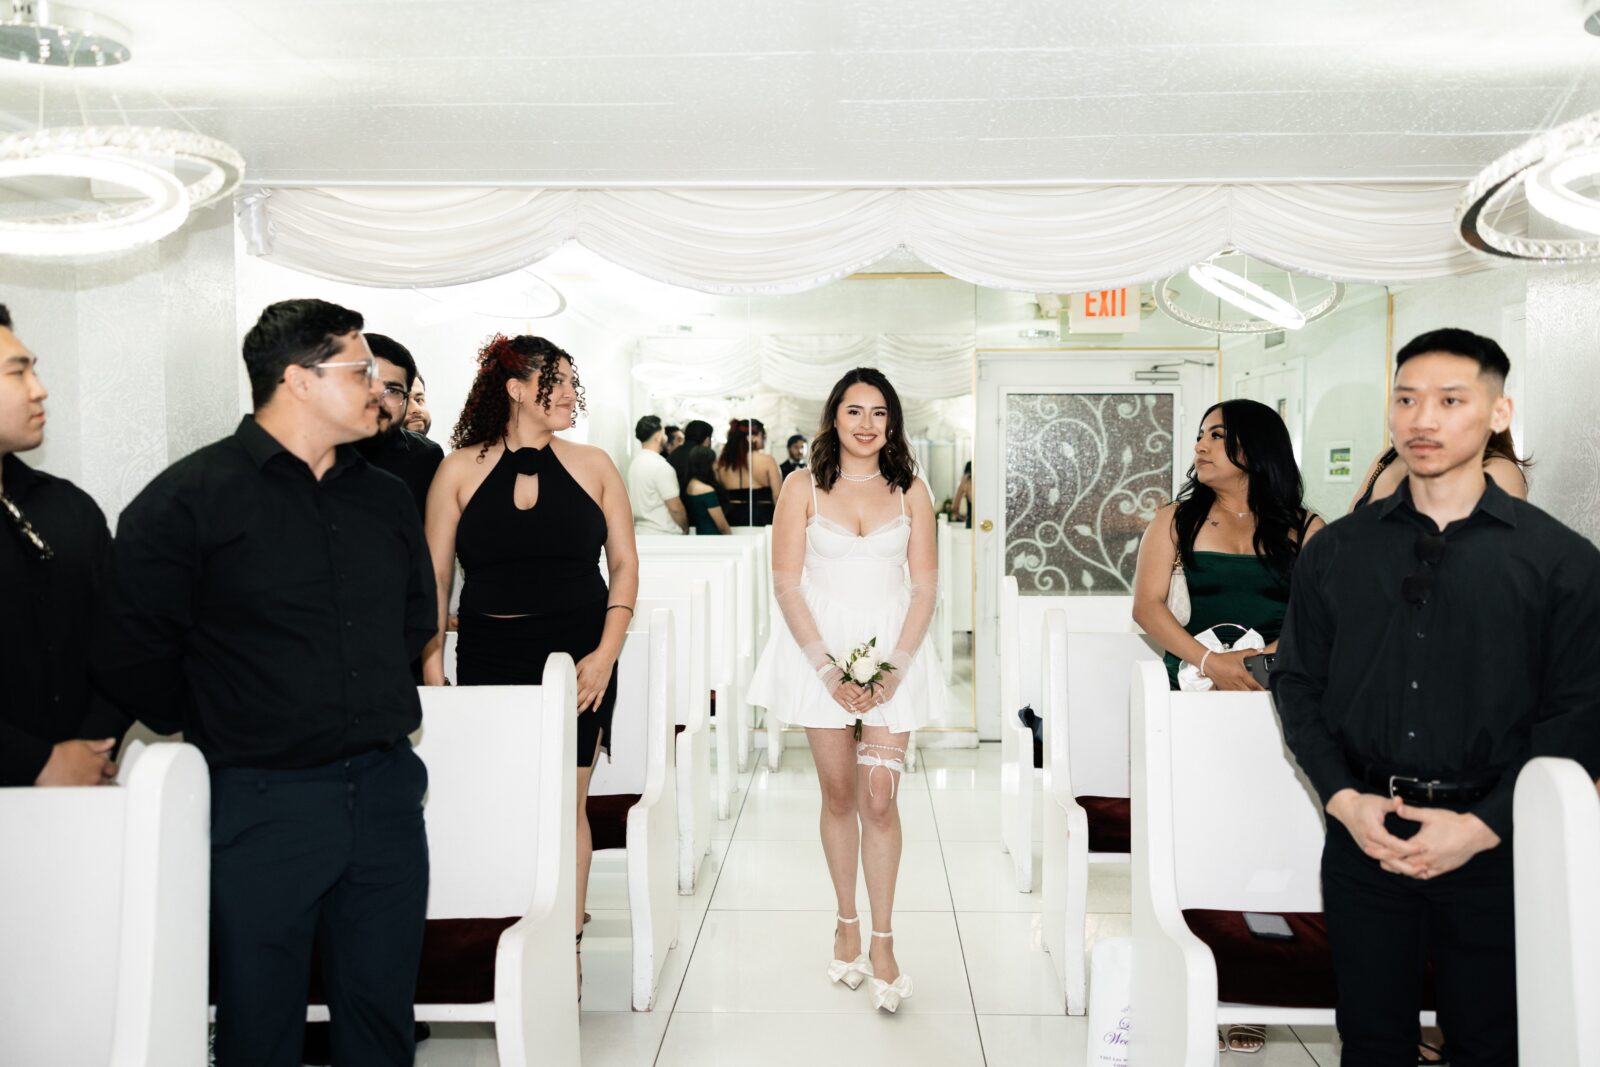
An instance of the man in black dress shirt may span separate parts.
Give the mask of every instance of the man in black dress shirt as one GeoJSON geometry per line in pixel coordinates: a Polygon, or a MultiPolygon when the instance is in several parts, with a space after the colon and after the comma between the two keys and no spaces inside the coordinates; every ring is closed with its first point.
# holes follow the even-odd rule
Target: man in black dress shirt
{"type": "Polygon", "coordinates": [[[342,1065],[411,1064],[415,1052],[412,1004],[423,933],[429,866],[422,807],[427,773],[406,739],[420,722],[420,702],[407,667],[435,630],[433,575],[414,501],[400,481],[366,463],[351,446],[375,431],[381,385],[356,313],[315,299],[268,306],[243,343],[256,409],[233,434],[168,467],[123,513],[117,541],[110,625],[97,663],[96,684],[158,730],[182,729],[207,757],[212,773],[212,927],[219,1064],[288,1067],[298,1064],[314,938],[331,1014],[334,1061],[342,1065]]]}
{"type": "Polygon", "coordinates": [[[0,304],[0,528],[0,786],[96,785],[110,780],[117,772],[110,756],[129,722],[103,702],[95,701],[88,682],[88,643],[82,639],[98,612],[110,558],[111,539],[103,513],[90,496],[66,480],[32,469],[18,455],[43,444],[47,392],[37,373],[37,359],[13,333],[9,309],[0,304]]]}
{"type": "Polygon", "coordinates": [[[386,335],[368,332],[365,337],[376,362],[382,392],[378,412],[378,431],[374,436],[357,444],[357,451],[373,465],[400,478],[412,493],[419,517],[424,514],[428,491],[444,455],[442,448],[424,435],[406,428],[411,390],[417,376],[416,364],[409,350],[386,335]]]}
{"type": "Polygon", "coordinates": [[[1499,344],[1466,331],[1449,329],[1421,335],[1399,351],[1389,433],[1410,474],[1396,494],[1331,524],[1306,546],[1297,563],[1272,684],[1287,743],[1330,814],[1322,871],[1324,907],[1336,976],[1344,1065],[1414,1065],[1425,958],[1431,958],[1447,1057],[1459,1067],[1507,1067],[1518,1059],[1510,806],[1517,773],[1530,757],[1571,756],[1600,776],[1594,740],[1600,717],[1600,550],[1540,510],[1505,493],[1483,474],[1482,457],[1489,435],[1509,426],[1512,405],[1502,390],[1509,365],[1499,344]]]}

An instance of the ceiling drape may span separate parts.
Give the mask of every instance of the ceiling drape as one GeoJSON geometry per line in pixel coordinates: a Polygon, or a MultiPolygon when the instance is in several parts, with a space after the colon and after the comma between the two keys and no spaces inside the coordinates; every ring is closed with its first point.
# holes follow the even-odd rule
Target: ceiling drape
{"type": "Polygon", "coordinates": [[[306,273],[375,287],[426,287],[459,284],[499,275],[536,262],[570,240],[650,279],[712,293],[784,293],[819,287],[855,272],[902,248],[949,275],[986,287],[1035,292],[1070,292],[1156,281],[1229,246],[1289,270],[1345,281],[1381,284],[1412,282],[1474,271],[1487,265],[1458,241],[1452,217],[1462,186],[1442,183],[1093,186],[1089,187],[905,189],[660,189],[612,190],[434,187],[253,189],[239,199],[240,222],[251,252],[306,273]]]}

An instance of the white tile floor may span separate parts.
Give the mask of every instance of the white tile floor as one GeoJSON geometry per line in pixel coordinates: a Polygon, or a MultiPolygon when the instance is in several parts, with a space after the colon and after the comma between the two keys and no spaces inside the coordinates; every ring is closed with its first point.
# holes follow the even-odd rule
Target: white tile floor
{"type": "MultiPolygon", "coordinates": [[[[1086,1021],[1063,1015],[1063,997],[1049,958],[1040,947],[1040,893],[1018,894],[998,842],[998,745],[971,750],[922,750],[922,770],[903,779],[900,796],[906,837],[896,907],[897,952],[902,968],[916,979],[916,994],[894,1018],[873,1012],[867,988],[852,993],[829,983],[824,972],[831,953],[832,893],[817,835],[818,788],[804,742],[796,738],[777,773],[759,767],[741,776],[730,820],[720,824],[696,894],[680,899],[680,943],[670,955],[654,1012],[628,1012],[624,954],[586,951],[582,1038],[584,1067],[700,1067],[842,1063],[948,1065],[1085,1064],[1086,1021]]],[[[1338,1062],[1327,1030],[1271,1028],[1266,1055],[1227,1057],[1241,1067],[1331,1067],[1338,1062]]],[[[441,1027],[419,1048],[418,1063],[427,1067],[490,1067],[496,1063],[491,1034],[483,1027],[441,1027]]],[[[1127,867],[1096,866],[1090,892],[1090,938],[1129,933],[1127,867]]],[[[608,921],[626,912],[620,868],[602,864],[591,887],[590,911],[608,921]]],[[[861,915],[868,914],[862,882],[861,915]]]]}

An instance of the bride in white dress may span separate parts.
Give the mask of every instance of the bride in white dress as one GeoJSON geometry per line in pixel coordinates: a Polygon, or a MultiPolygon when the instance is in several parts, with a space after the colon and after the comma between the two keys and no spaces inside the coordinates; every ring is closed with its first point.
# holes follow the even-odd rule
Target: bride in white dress
{"type": "Polygon", "coordinates": [[[861,368],[847,373],[834,387],[824,408],[822,427],[811,447],[812,468],[791,473],[783,485],[773,523],[773,589],[781,614],[755,673],[749,699],[786,723],[805,727],[822,789],[821,838],[837,898],[837,923],[829,977],[854,991],[869,977],[876,1007],[893,1013],[912,992],[912,981],[896,963],[891,922],[902,840],[896,792],[910,731],[927,724],[945,695],[926,634],[934,613],[937,584],[935,520],[930,493],[915,472],[898,397],[888,380],[875,369],[861,368]],[[894,666],[877,685],[864,688],[845,676],[829,657],[844,663],[851,650],[876,638],[876,658],[894,666]],[[865,953],[856,908],[857,855],[865,875],[871,912],[870,947],[865,953]]]}

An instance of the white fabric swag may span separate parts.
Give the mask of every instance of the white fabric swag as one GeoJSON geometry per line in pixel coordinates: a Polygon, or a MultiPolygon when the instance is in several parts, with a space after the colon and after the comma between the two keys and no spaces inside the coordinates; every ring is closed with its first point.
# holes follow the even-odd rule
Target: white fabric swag
{"type": "Polygon", "coordinates": [[[308,274],[377,287],[433,287],[495,277],[537,261],[570,240],[654,280],[713,293],[781,293],[818,287],[856,272],[902,247],[950,276],[990,288],[1037,292],[1070,292],[1156,281],[1230,246],[1285,269],[1350,282],[1409,282],[1469,272],[1487,265],[1458,241],[1452,220],[1460,184],[1287,184],[915,189],[669,189],[597,190],[459,187],[254,189],[240,199],[241,224],[251,252],[308,274]]]}
{"type": "Polygon", "coordinates": [[[906,400],[937,400],[971,393],[975,338],[971,335],[836,334],[830,335],[757,335],[734,339],[642,338],[637,345],[634,363],[642,380],[650,382],[650,369],[659,369],[674,394],[697,397],[727,397],[766,391],[821,399],[846,371],[867,365],[883,372],[906,400]]]}

